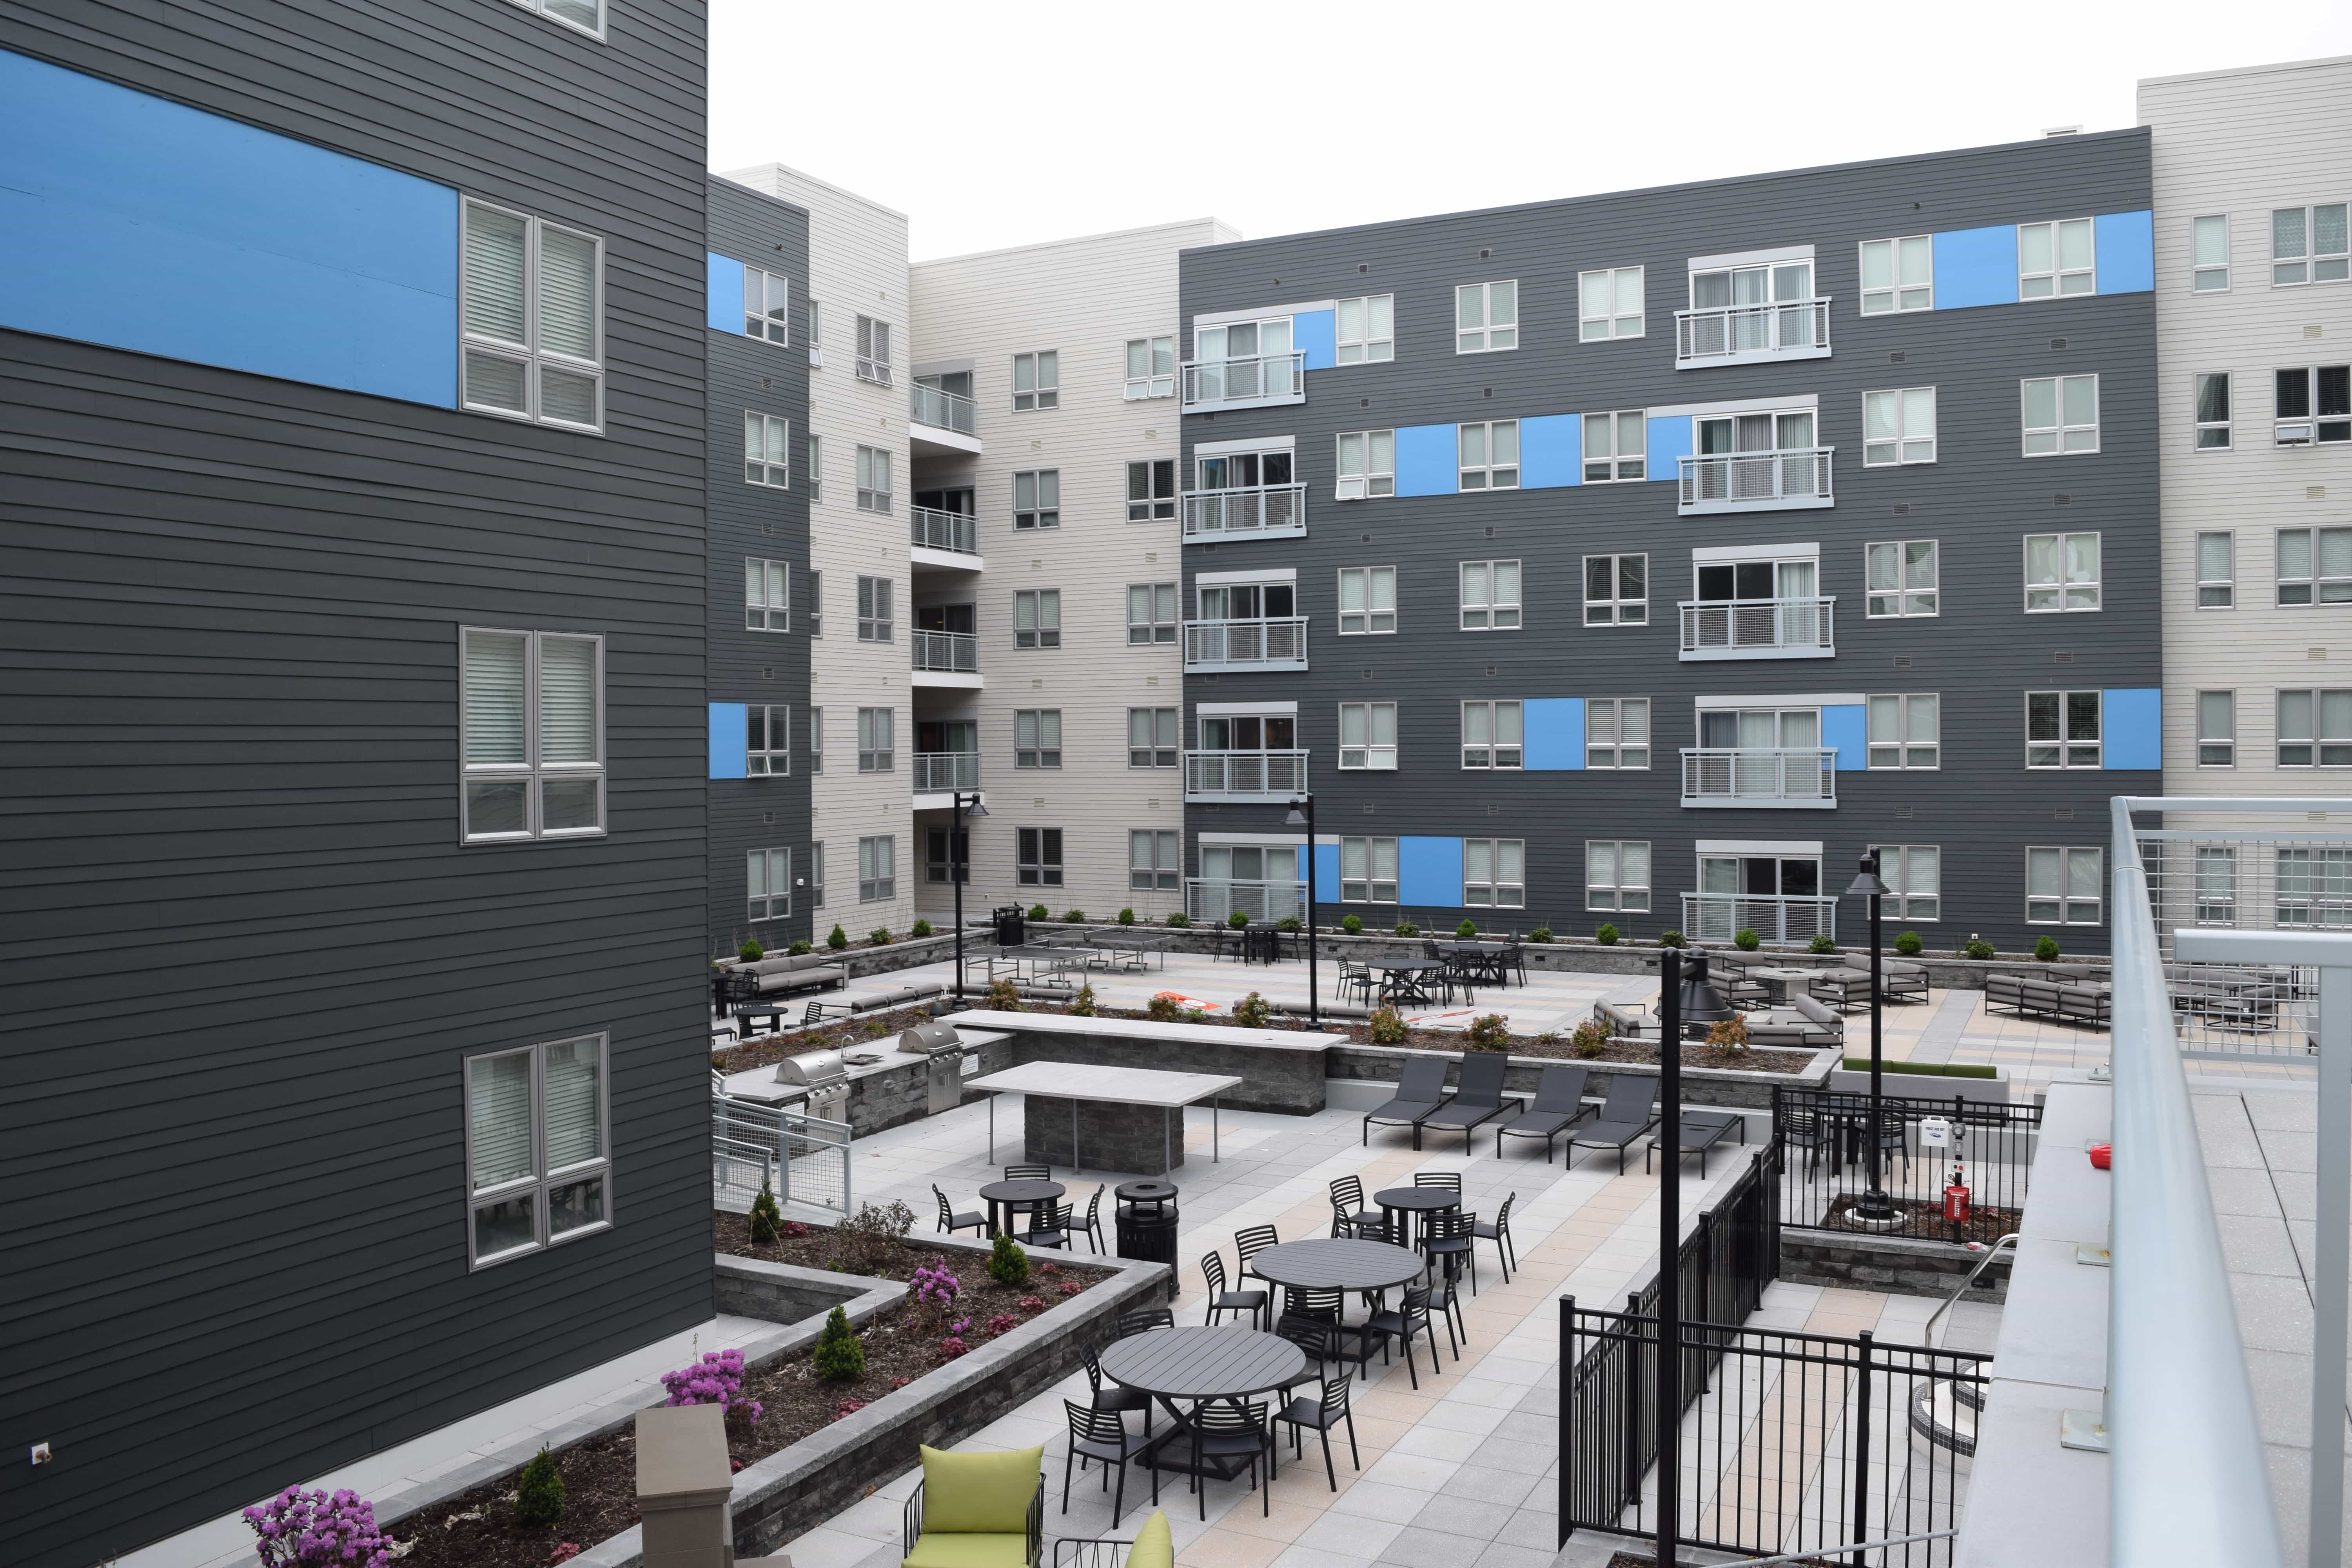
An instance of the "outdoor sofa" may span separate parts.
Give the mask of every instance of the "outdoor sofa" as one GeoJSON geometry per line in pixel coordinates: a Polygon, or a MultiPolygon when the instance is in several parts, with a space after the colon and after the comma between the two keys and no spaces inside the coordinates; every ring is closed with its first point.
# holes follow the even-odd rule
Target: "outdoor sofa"
{"type": "Polygon", "coordinates": [[[2110,1026],[2112,984],[2097,977],[2102,972],[2086,965],[2053,963],[2032,971],[2000,971],[1986,976],[1986,1005],[1989,1012],[2008,1011],[2021,1016],[2033,1016],[2103,1028],[2110,1026]]]}

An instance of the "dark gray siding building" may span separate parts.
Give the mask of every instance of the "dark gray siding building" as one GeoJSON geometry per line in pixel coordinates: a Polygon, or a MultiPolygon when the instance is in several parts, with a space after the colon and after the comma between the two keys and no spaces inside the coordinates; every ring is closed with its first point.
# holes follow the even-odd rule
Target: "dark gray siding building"
{"type": "Polygon", "coordinates": [[[2159,658],[2149,147],[2145,132],[2122,132],[1422,219],[1192,250],[1184,256],[1188,840],[1195,915],[1287,908],[1304,874],[1283,805],[1303,779],[1316,795],[1323,917],[1589,932],[1605,920],[1634,937],[1855,937],[1863,906],[1837,899],[1867,847],[1888,846],[1889,923],[1948,952],[1977,932],[2010,950],[2053,933],[2068,951],[2105,950],[2105,798],[2158,788],[2159,658]]]}
{"type": "Polygon", "coordinates": [[[707,1149],[703,8],[667,0],[141,5],[6,0],[0,23],[0,715],[7,826],[0,867],[0,1436],[19,1458],[0,1472],[0,1554],[15,1564],[82,1568],[708,1318],[711,1310],[707,1149]]]}

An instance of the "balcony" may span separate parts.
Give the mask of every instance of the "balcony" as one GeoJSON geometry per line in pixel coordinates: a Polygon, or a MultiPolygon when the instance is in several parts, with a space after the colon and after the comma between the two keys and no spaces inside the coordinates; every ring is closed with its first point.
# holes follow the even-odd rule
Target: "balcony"
{"type": "Polygon", "coordinates": [[[1688,310],[1676,311],[1676,370],[1830,356],[1830,300],[1823,298],[1809,300],[1688,310]]]}
{"type": "Polygon", "coordinates": [[[1694,661],[1749,658],[1829,658],[1834,656],[1833,597],[1763,600],[1682,602],[1680,660],[1694,661]]]}
{"type": "Polygon", "coordinates": [[[981,789],[981,754],[977,752],[918,752],[913,754],[913,810],[952,808],[954,792],[975,792],[981,789]]]}
{"type": "Polygon", "coordinates": [[[1742,930],[1753,930],[1766,942],[1809,942],[1815,934],[1834,937],[1835,899],[1831,897],[1786,895],[1757,896],[1728,894],[1686,893],[1682,895],[1684,935],[1694,942],[1728,942],[1742,930]]]}
{"type": "Polygon", "coordinates": [[[1184,668],[1188,670],[1231,672],[1305,670],[1307,667],[1306,616],[1264,619],[1193,621],[1184,625],[1184,668]]]}
{"type": "Polygon", "coordinates": [[[911,636],[912,685],[918,688],[980,688],[983,682],[977,669],[977,635],[969,633],[914,629],[911,636]]]}
{"type": "Polygon", "coordinates": [[[1184,755],[1186,801],[1286,801],[1306,790],[1307,752],[1302,750],[1274,752],[1188,752],[1184,755]]]}
{"type": "Polygon", "coordinates": [[[913,442],[958,452],[975,455],[983,449],[976,432],[975,403],[971,397],[919,383],[909,386],[909,436],[913,442]]]}
{"type": "Polygon", "coordinates": [[[1185,410],[1204,412],[1300,404],[1306,402],[1303,351],[1248,358],[1186,363],[1182,368],[1182,405],[1185,410]]]}
{"type": "Polygon", "coordinates": [[[1681,805],[1685,807],[1748,806],[1769,808],[1835,808],[1835,748],[1769,749],[1719,749],[1692,748],[1682,750],[1683,783],[1681,805]]]}
{"type": "Polygon", "coordinates": [[[1252,921],[1274,921],[1305,915],[1307,884],[1295,881],[1217,881],[1186,879],[1186,909],[1189,919],[1196,925],[1225,926],[1230,915],[1237,911],[1252,921]]]}
{"type": "Polygon", "coordinates": [[[1304,536],[1306,530],[1305,518],[1307,485],[1297,484],[1190,492],[1183,497],[1182,532],[1187,542],[1304,536]]]}
{"type": "Polygon", "coordinates": [[[1749,453],[1680,457],[1678,514],[1684,515],[1818,508],[1832,506],[1832,461],[1833,447],[1814,447],[1749,453]]]}
{"type": "Polygon", "coordinates": [[[970,514],[918,507],[910,510],[910,538],[915,563],[944,566],[977,571],[983,567],[977,541],[977,518],[970,514]]]}

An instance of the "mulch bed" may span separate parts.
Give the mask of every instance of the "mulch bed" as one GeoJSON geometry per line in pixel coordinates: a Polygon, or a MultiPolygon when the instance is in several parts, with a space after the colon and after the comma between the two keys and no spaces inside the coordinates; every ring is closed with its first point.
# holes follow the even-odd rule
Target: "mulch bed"
{"type": "MultiPolygon", "coordinates": [[[[930,1247],[913,1240],[889,1245],[879,1268],[858,1271],[901,1281],[943,1257],[961,1282],[957,1307],[950,1312],[904,1306],[879,1313],[861,1328],[866,1372],[854,1383],[827,1383],[814,1376],[808,1352],[800,1350],[746,1373],[743,1391],[763,1406],[757,1423],[730,1421],[729,1449],[737,1469],[780,1451],[851,1412],[848,1402],[872,1403],[951,1360],[940,1352],[948,1319],[970,1317],[966,1345],[985,1342],[992,1319],[1008,1318],[998,1331],[1007,1331],[1070,1296],[1113,1277],[1110,1270],[1056,1261],[1034,1264],[1029,1284],[1016,1289],[1000,1285],[986,1272],[986,1253],[930,1247]]],[[[397,1559],[401,1568],[542,1568],[568,1558],[567,1543],[584,1549],[637,1524],[634,1431],[625,1428],[577,1444],[553,1456],[565,1486],[565,1513],[554,1528],[525,1531],[513,1523],[513,1474],[398,1521],[389,1533],[410,1548],[397,1559]]],[[[816,1268],[838,1268],[845,1248],[832,1228],[818,1226],[764,1247],[751,1245],[746,1217],[720,1213],[713,1217],[714,1247],[720,1252],[816,1268]]]]}
{"type": "Polygon", "coordinates": [[[1975,1207],[1967,1225],[1955,1227],[1943,1218],[1941,1203],[1891,1197],[1892,1207],[1906,1220],[1900,1229],[1882,1230],[1846,1222],[1845,1215],[1859,1205],[1858,1194],[1845,1194],[1832,1200],[1822,1222],[1822,1227],[1853,1234],[1886,1236],[1960,1243],[1973,1241],[1989,1245],[2019,1229],[2022,1212],[2006,1208],[1975,1207]]]}

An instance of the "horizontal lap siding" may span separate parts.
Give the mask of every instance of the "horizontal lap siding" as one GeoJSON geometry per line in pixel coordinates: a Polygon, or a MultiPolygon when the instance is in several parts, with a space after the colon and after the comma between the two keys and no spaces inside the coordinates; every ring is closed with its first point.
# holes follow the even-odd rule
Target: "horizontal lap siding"
{"type": "Polygon", "coordinates": [[[612,42],[582,39],[514,5],[302,6],[256,3],[173,7],[0,5],[0,45],[591,228],[606,239],[607,434],[593,437],[19,334],[0,334],[0,726],[13,765],[0,780],[0,940],[16,961],[0,978],[0,1179],[16,1196],[0,1226],[11,1266],[0,1391],[16,1441],[54,1443],[58,1461],[0,1479],[14,1563],[78,1565],[129,1549],[675,1331],[709,1315],[703,696],[708,588],[703,522],[701,16],[696,7],[616,5],[612,42]],[[596,630],[605,636],[609,837],[593,842],[458,847],[457,626],[596,630]],[[614,1229],[475,1275],[466,1271],[461,1058],[593,1029],[611,1032],[614,1229]]]}

